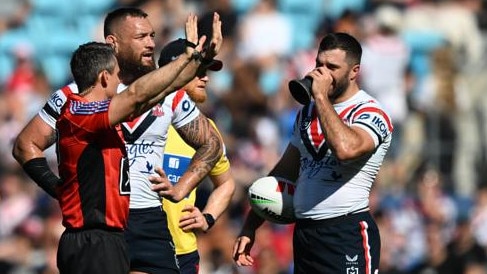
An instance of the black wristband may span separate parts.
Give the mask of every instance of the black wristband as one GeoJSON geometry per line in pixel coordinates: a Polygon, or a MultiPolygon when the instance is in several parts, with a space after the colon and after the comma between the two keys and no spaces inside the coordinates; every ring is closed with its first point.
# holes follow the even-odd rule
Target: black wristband
{"type": "Polygon", "coordinates": [[[186,47],[190,47],[194,49],[199,45],[197,44],[195,44],[191,42],[186,39],[183,41],[185,41],[185,45],[186,47]]]}
{"type": "Polygon", "coordinates": [[[191,42],[186,39],[184,41],[186,47],[190,47],[194,49],[193,54],[192,52],[191,60],[200,61],[204,60],[203,59],[202,55],[200,51],[196,50],[196,48],[198,45],[191,42]]]}
{"type": "Polygon", "coordinates": [[[191,59],[192,60],[198,61],[202,62],[203,58],[201,54],[198,50],[195,49],[192,54],[191,59]]]}
{"type": "Polygon", "coordinates": [[[215,220],[213,216],[209,213],[203,213],[203,217],[204,216],[206,221],[208,225],[208,227],[207,231],[211,229],[211,227],[213,227],[215,223],[215,220]]]}
{"type": "Polygon", "coordinates": [[[28,161],[22,165],[23,169],[36,184],[49,194],[53,198],[57,199],[56,186],[62,181],[53,173],[48,165],[46,158],[42,157],[43,158],[35,158],[28,161]]]}

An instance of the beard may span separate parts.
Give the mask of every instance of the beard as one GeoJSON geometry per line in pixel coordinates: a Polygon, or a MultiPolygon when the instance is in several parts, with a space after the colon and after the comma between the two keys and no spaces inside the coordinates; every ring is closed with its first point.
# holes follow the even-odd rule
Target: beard
{"type": "Polygon", "coordinates": [[[348,88],[350,84],[346,77],[344,77],[335,82],[334,87],[331,94],[328,96],[332,99],[335,100],[341,96],[348,88]]]}
{"type": "Polygon", "coordinates": [[[151,62],[153,63],[149,65],[145,65],[140,61],[135,61],[132,59],[128,59],[122,57],[118,59],[120,70],[121,75],[130,75],[131,77],[135,77],[135,79],[139,78],[144,75],[155,70],[156,69],[155,64],[155,62],[151,62]]]}
{"type": "Polygon", "coordinates": [[[187,92],[188,96],[196,103],[204,103],[206,101],[207,97],[206,92],[187,92]]]}

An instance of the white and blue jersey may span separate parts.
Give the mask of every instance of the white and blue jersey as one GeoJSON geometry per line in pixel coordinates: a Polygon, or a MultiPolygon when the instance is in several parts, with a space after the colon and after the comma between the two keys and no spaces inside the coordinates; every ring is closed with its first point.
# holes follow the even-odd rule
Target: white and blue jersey
{"type": "Polygon", "coordinates": [[[344,123],[351,127],[359,127],[369,133],[374,141],[376,149],[371,153],[353,161],[345,162],[340,162],[328,147],[318,119],[314,102],[304,107],[299,113],[296,119],[291,143],[299,149],[301,155],[300,164],[300,170],[294,197],[295,214],[297,218],[310,218],[316,220],[327,219],[367,209],[369,201],[369,193],[391,141],[391,135],[393,128],[389,117],[375,99],[362,90],[347,101],[334,105],[335,110],[344,123]]]}
{"type": "MultiPolygon", "coordinates": [[[[142,208],[159,207],[161,202],[159,195],[150,189],[151,183],[147,176],[156,174],[154,168],[162,166],[164,150],[166,143],[169,126],[172,125],[176,128],[180,128],[198,117],[200,112],[195,104],[183,90],[179,90],[168,95],[163,102],[157,104],[150,110],[129,122],[122,123],[122,130],[130,163],[130,181],[131,187],[130,208],[142,208]]],[[[48,101],[38,115],[47,123],[54,128],[61,109],[67,99],[67,95],[71,93],[78,93],[78,88],[76,84],[72,83],[60,89],[53,93],[48,101]]],[[[127,86],[120,84],[117,91],[121,93],[127,86]]]]}

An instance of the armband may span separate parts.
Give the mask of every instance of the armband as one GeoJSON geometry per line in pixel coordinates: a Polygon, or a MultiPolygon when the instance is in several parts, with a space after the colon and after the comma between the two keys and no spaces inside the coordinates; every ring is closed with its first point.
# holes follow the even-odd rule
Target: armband
{"type": "Polygon", "coordinates": [[[209,213],[203,213],[203,215],[208,225],[208,227],[207,231],[211,229],[214,225],[215,224],[215,220],[213,216],[209,213]]]}
{"type": "Polygon", "coordinates": [[[203,58],[201,52],[195,49],[198,45],[191,42],[186,39],[185,38],[184,43],[186,47],[190,47],[194,49],[194,50],[191,56],[190,60],[193,60],[202,62],[203,58]]]}
{"type": "Polygon", "coordinates": [[[42,157],[40,158],[35,158],[28,161],[22,165],[23,170],[26,172],[33,181],[53,198],[57,199],[56,187],[62,180],[54,174],[48,165],[46,158],[42,157]]]}
{"type": "Polygon", "coordinates": [[[190,47],[194,49],[199,45],[197,44],[196,44],[187,40],[186,38],[185,41],[184,39],[185,45],[186,47],[190,47]]]}

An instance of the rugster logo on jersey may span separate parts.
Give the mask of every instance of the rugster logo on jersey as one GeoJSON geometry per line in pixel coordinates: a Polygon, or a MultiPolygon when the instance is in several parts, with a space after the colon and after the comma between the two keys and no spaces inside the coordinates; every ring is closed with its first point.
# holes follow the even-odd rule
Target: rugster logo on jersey
{"type": "Polygon", "coordinates": [[[303,108],[301,113],[300,130],[301,138],[308,152],[312,155],[313,159],[318,161],[322,159],[327,154],[328,148],[324,135],[319,124],[319,120],[315,109],[314,104],[309,104],[303,108]]]}
{"type": "Polygon", "coordinates": [[[122,131],[125,140],[127,144],[133,144],[150,126],[156,119],[156,118],[164,115],[163,109],[161,104],[158,104],[151,109],[151,110],[136,118],[131,121],[123,123],[122,131]]]}

